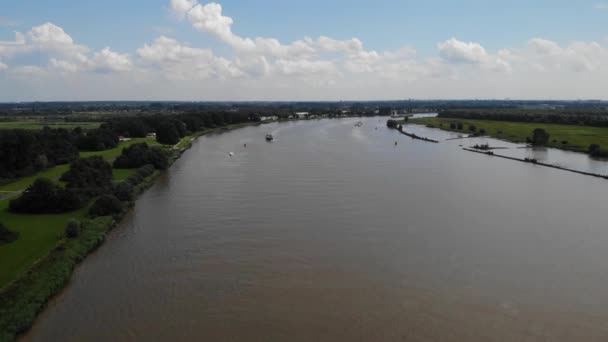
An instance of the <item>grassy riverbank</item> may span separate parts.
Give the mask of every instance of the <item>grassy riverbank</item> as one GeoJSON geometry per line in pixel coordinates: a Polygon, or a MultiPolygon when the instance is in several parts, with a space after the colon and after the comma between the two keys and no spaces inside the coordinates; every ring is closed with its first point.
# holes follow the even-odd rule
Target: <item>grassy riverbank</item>
{"type": "MultiPolygon", "coordinates": [[[[47,215],[28,215],[11,213],[8,209],[9,200],[17,196],[38,178],[42,177],[56,180],[69,169],[69,164],[57,166],[31,176],[23,178],[11,183],[0,186],[0,221],[12,230],[19,233],[19,239],[12,243],[0,246],[0,289],[16,279],[20,275],[24,273],[32,264],[49,253],[63,237],[65,226],[70,219],[82,219],[86,213],[86,208],[70,213],[47,215]]],[[[121,153],[122,149],[139,142],[155,143],[154,138],[141,138],[121,143],[117,148],[98,152],[82,152],[80,157],[87,157],[97,155],[103,156],[107,160],[111,162],[121,153]]],[[[113,169],[113,181],[123,181],[133,173],[135,169],[113,169]]]]}
{"type": "MultiPolygon", "coordinates": [[[[0,220],[13,230],[20,232],[20,238],[12,244],[0,246],[0,284],[0,342],[11,341],[30,327],[39,312],[42,311],[48,300],[65,286],[75,266],[102,243],[107,233],[122,216],[97,218],[92,220],[86,218],[88,207],[71,213],[55,215],[19,215],[8,212],[8,200],[2,200],[0,204],[0,220]],[[75,239],[65,239],[65,227],[68,221],[74,217],[83,223],[82,233],[75,239]]],[[[213,132],[219,132],[261,123],[247,123],[202,131],[185,138],[173,148],[165,146],[173,151],[171,162],[175,161],[183,150],[189,148],[196,137],[213,132]]],[[[135,194],[140,194],[152,185],[160,172],[157,171],[133,189],[135,194]]],[[[102,151],[101,155],[108,160],[112,160],[118,156],[124,147],[141,141],[135,140],[122,144],[115,150],[102,151]]],[[[122,181],[135,171],[130,169],[120,170],[114,169],[113,174],[115,180],[122,181]]],[[[35,180],[36,176],[30,182],[20,179],[21,185],[28,185],[35,180]]],[[[47,172],[57,173],[57,178],[63,172],[47,170],[47,172]]],[[[20,186],[12,185],[13,190],[20,186]]]]}
{"type": "Polygon", "coordinates": [[[608,147],[608,128],[604,128],[584,126],[564,125],[537,123],[509,122],[501,121],[456,119],[448,118],[421,118],[409,120],[409,123],[413,123],[420,124],[455,132],[470,133],[469,126],[474,125],[479,133],[480,129],[485,129],[485,134],[491,137],[516,142],[526,142],[526,138],[531,137],[534,129],[541,128],[545,130],[550,136],[548,146],[563,149],[587,153],[588,149],[591,144],[597,144],[604,147],[608,147]],[[451,128],[452,123],[461,123],[464,128],[461,130],[451,128]]]}

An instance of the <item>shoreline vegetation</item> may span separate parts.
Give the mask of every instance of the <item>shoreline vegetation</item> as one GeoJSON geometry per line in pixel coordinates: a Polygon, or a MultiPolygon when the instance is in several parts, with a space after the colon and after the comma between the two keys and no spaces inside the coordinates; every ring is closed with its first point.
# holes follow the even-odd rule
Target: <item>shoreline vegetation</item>
{"type": "Polygon", "coordinates": [[[495,120],[476,120],[461,118],[445,118],[440,116],[432,118],[421,118],[411,119],[408,123],[424,125],[430,128],[437,128],[442,130],[465,134],[465,135],[488,136],[497,139],[517,143],[531,143],[534,130],[539,129],[545,130],[549,137],[543,146],[576,152],[586,153],[594,157],[602,157],[605,151],[602,147],[608,148],[608,127],[600,127],[567,125],[548,123],[524,122],[499,121],[495,120]],[[597,153],[593,153],[594,145],[597,153]]]}
{"type": "MultiPolygon", "coordinates": [[[[0,342],[11,341],[29,330],[38,315],[52,298],[64,288],[69,281],[74,270],[80,262],[102,245],[107,234],[120,223],[125,214],[133,207],[138,196],[153,185],[162,171],[154,170],[152,174],[144,178],[130,190],[128,205],[118,212],[109,216],[89,217],[85,214],[91,210],[92,201],[82,209],[64,214],[50,215],[10,215],[36,218],[39,225],[34,228],[43,229],[47,220],[53,218],[59,223],[58,228],[51,237],[61,235],[47,253],[37,256],[36,261],[30,261],[25,271],[14,275],[11,281],[0,284],[0,342]],[[65,223],[78,217],[78,232],[71,238],[65,236],[65,223]]],[[[274,120],[237,123],[214,128],[207,128],[183,137],[174,145],[164,146],[169,152],[168,168],[200,137],[204,135],[229,131],[240,128],[274,122],[274,120]]],[[[21,195],[23,188],[42,175],[46,176],[51,175],[55,180],[68,169],[70,165],[60,165],[32,176],[4,185],[5,189],[11,189],[21,195]]],[[[98,153],[81,153],[81,157],[101,156],[110,161],[115,160],[122,151],[151,139],[143,138],[129,141],[111,150],[102,151],[98,153]]],[[[135,169],[113,169],[113,180],[122,183],[134,174],[135,169]]],[[[8,206],[8,198],[0,198],[0,211],[6,211],[8,206]]]]}
{"type": "Polygon", "coordinates": [[[421,137],[415,134],[404,131],[402,123],[406,123],[408,121],[407,120],[400,122],[399,122],[395,120],[388,120],[387,123],[387,127],[391,129],[395,129],[399,131],[400,133],[409,137],[416,140],[420,140],[428,142],[437,143],[439,143],[439,141],[431,139],[425,137],[421,137]]]}

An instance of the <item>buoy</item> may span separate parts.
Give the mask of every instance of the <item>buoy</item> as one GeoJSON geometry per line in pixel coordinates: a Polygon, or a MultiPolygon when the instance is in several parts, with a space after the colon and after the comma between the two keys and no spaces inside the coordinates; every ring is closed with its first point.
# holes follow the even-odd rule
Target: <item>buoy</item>
{"type": "Polygon", "coordinates": [[[395,146],[399,145],[398,144],[397,140],[396,142],[395,140],[395,146]]]}
{"type": "Polygon", "coordinates": [[[244,145],[245,149],[247,146],[246,142],[244,145]]]}
{"type": "Polygon", "coordinates": [[[231,152],[229,154],[230,157],[234,156],[234,154],[235,153],[231,152]]]}

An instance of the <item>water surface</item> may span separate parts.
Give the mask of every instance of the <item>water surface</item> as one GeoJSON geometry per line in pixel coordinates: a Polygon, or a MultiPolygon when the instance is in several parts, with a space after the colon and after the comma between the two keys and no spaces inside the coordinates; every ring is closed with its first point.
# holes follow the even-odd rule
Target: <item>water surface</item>
{"type": "MultiPolygon", "coordinates": [[[[106,243],[77,269],[68,288],[50,303],[24,341],[84,341],[187,340],[224,341],[433,341],[525,341],[529,340],[604,341],[608,339],[608,235],[605,214],[608,181],[462,151],[459,140],[435,144],[413,140],[385,127],[386,118],[363,119],[364,127],[353,127],[359,119],[307,121],[258,126],[200,138],[152,189],[141,197],[133,211],[111,235],[106,243]],[[268,132],[278,139],[273,144],[263,141],[268,132]]],[[[443,140],[453,134],[417,126],[418,134],[443,140]]]]}

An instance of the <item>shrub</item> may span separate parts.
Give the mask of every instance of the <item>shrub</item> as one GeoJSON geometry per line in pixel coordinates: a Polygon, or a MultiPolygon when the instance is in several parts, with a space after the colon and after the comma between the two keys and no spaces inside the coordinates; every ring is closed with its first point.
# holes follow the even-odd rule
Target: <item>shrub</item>
{"type": "Polygon", "coordinates": [[[453,130],[457,129],[457,124],[455,123],[450,123],[450,129],[454,129],[453,130]]]}
{"type": "Polygon", "coordinates": [[[463,128],[463,124],[459,122],[458,124],[457,122],[457,128],[458,130],[462,130],[463,128]]]}
{"type": "Polygon", "coordinates": [[[122,182],[115,184],[113,191],[114,196],[115,196],[121,201],[131,201],[133,198],[133,185],[129,182],[122,182]]]}
{"type": "Polygon", "coordinates": [[[78,237],[80,235],[80,231],[81,227],[80,222],[74,219],[72,219],[67,223],[65,233],[67,238],[71,238],[70,239],[78,237]]]}
{"type": "Polygon", "coordinates": [[[568,143],[568,141],[562,141],[563,146],[564,145],[567,145],[568,143]]]}
{"type": "Polygon", "coordinates": [[[485,128],[481,128],[479,131],[479,134],[482,135],[486,135],[486,130],[485,128]]]}
{"type": "Polygon", "coordinates": [[[135,173],[133,174],[127,178],[125,182],[127,182],[131,184],[133,186],[140,184],[143,181],[144,177],[137,173],[135,173]]]}
{"type": "Polygon", "coordinates": [[[152,165],[148,164],[141,167],[136,171],[139,175],[145,178],[151,176],[155,171],[155,167],[152,165]]]}
{"type": "Polygon", "coordinates": [[[94,203],[89,210],[89,215],[93,217],[105,216],[109,216],[120,213],[123,209],[123,205],[121,201],[117,197],[113,195],[104,195],[99,198],[94,203]]]}
{"type": "Polygon", "coordinates": [[[477,130],[476,126],[472,124],[470,125],[469,126],[469,131],[474,132],[478,131],[477,130]]]}
{"type": "Polygon", "coordinates": [[[13,242],[18,239],[19,235],[17,232],[14,232],[8,229],[4,224],[0,223],[0,245],[9,243],[13,242]]]}

